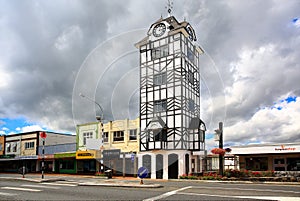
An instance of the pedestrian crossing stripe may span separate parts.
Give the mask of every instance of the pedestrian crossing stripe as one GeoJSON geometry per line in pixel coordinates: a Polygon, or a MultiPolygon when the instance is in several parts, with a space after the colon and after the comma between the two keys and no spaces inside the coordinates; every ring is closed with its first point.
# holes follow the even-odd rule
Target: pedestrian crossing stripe
{"type": "Polygon", "coordinates": [[[0,192],[0,195],[5,196],[16,196],[18,194],[8,193],[4,192],[0,192]]]}
{"type": "Polygon", "coordinates": [[[48,186],[36,185],[25,184],[20,186],[24,187],[28,187],[39,188],[54,189],[60,189],[60,187],[50,186],[48,186]]]}
{"type": "Polygon", "coordinates": [[[42,190],[38,189],[25,188],[13,187],[1,187],[1,189],[10,190],[15,190],[24,191],[35,192],[39,192],[42,190]]]}

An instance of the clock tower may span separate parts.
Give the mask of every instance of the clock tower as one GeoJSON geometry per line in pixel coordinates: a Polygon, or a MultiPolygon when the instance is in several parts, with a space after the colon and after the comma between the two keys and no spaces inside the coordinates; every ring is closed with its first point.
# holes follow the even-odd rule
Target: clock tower
{"type": "Polygon", "coordinates": [[[141,128],[140,137],[140,155],[139,166],[144,166],[148,168],[151,178],[178,178],[179,175],[200,171],[200,157],[196,154],[204,151],[205,133],[205,124],[200,118],[200,85],[199,56],[204,51],[196,44],[197,38],[193,28],[187,21],[179,22],[174,16],[170,16],[164,19],[162,17],[152,24],[149,29],[145,38],[135,44],[140,53],[140,124],[141,128]]]}

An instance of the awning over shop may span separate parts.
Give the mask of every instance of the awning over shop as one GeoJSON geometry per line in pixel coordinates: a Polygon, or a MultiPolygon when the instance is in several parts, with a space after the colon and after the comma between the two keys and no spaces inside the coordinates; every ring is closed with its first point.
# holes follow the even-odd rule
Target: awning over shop
{"type": "Polygon", "coordinates": [[[76,156],[76,152],[65,152],[63,153],[58,153],[54,154],[54,158],[56,159],[61,158],[75,158],[76,156]]]}

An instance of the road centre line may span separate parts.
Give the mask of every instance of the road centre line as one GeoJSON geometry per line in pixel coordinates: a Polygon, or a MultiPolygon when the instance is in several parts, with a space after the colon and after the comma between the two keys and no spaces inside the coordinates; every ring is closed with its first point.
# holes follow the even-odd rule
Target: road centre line
{"type": "Polygon", "coordinates": [[[181,191],[192,188],[192,186],[189,186],[175,190],[171,191],[165,193],[151,198],[145,199],[142,201],[152,201],[166,198],[175,194],[181,191]]]}
{"type": "Polygon", "coordinates": [[[42,190],[36,189],[26,188],[12,187],[1,187],[1,189],[12,190],[26,191],[33,192],[39,192],[42,190]]]}

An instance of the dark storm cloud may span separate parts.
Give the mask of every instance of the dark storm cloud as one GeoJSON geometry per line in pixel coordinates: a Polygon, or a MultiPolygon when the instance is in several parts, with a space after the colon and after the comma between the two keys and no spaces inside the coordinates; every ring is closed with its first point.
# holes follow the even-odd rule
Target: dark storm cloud
{"type": "MultiPolygon", "coordinates": [[[[138,73],[135,69],[139,60],[137,51],[133,45],[144,37],[150,25],[162,16],[167,17],[165,6],[166,2],[158,0],[98,1],[13,1],[0,1],[0,73],[2,82],[0,86],[0,117],[8,117],[25,116],[31,121],[43,124],[52,129],[74,131],[74,124],[93,121],[98,107],[78,95],[82,93],[96,100],[102,105],[107,120],[136,116],[127,113],[136,113],[138,101],[132,100],[137,98],[138,80],[134,80],[138,73]]],[[[173,15],[180,21],[186,20],[195,28],[199,45],[205,50],[205,54],[200,57],[202,118],[208,124],[208,132],[213,132],[219,121],[224,121],[227,128],[227,139],[233,142],[242,142],[246,139],[272,141],[292,138],[298,128],[293,121],[298,118],[298,114],[289,111],[296,111],[299,103],[283,105],[283,111],[293,113],[294,118],[271,109],[274,104],[290,95],[300,96],[297,84],[299,79],[300,29],[292,24],[291,20],[299,16],[300,5],[298,0],[277,1],[265,0],[242,1],[236,0],[190,0],[186,1],[174,0],[173,15]],[[278,135],[276,139],[270,137],[270,127],[278,135]],[[288,128],[283,126],[275,127],[279,125],[292,125],[288,128]],[[254,138],[253,133],[260,133],[254,138]],[[262,120],[266,124],[259,124],[262,120]],[[267,120],[274,117],[271,122],[267,120]]]]}

